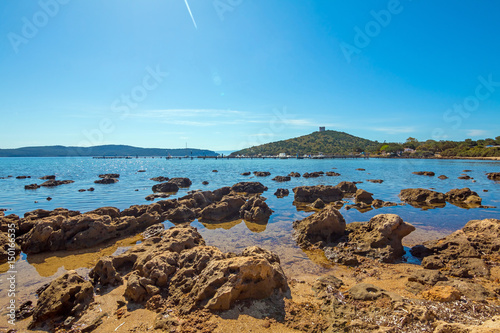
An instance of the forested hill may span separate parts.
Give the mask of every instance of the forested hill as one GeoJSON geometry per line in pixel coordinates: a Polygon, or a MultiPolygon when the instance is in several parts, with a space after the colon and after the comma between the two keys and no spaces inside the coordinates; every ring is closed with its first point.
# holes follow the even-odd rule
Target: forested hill
{"type": "Polygon", "coordinates": [[[376,149],[378,142],[365,139],[342,132],[328,130],[323,132],[314,132],[308,135],[302,136],[295,138],[265,144],[245,149],[232,153],[232,155],[277,155],[280,153],[284,153],[288,155],[319,154],[317,153],[330,154],[348,154],[354,152],[372,151],[376,149]]]}
{"type": "Polygon", "coordinates": [[[216,152],[210,150],[194,149],[190,148],[184,149],[143,148],[124,145],[101,145],[103,146],[83,147],[52,146],[26,147],[14,149],[0,149],[0,157],[56,157],[79,156],[168,156],[169,153],[172,156],[218,156],[216,152]]]}

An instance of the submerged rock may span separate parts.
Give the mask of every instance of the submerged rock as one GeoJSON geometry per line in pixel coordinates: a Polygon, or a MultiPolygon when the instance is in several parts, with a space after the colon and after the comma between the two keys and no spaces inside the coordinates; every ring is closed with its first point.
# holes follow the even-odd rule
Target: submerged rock
{"type": "Polygon", "coordinates": [[[74,183],[74,181],[72,180],[58,180],[50,179],[52,180],[48,180],[40,185],[40,186],[45,187],[52,187],[59,186],[61,185],[74,183]]]}
{"type": "Polygon", "coordinates": [[[320,199],[325,202],[332,202],[341,200],[343,197],[343,192],[339,188],[332,186],[319,185],[315,186],[300,186],[293,189],[295,202],[312,203],[318,199],[320,199]]]}
{"type": "Polygon", "coordinates": [[[236,184],[235,184],[231,187],[231,191],[239,193],[246,193],[251,194],[262,193],[268,189],[268,188],[261,183],[259,182],[240,182],[236,184]]]}
{"type": "Polygon", "coordinates": [[[101,174],[97,176],[100,178],[119,178],[120,176],[120,174],[114,173],[111,173],[107,174],[101,174]]]}
{"type": "Polygon", "coordinates": [[[272,179],[274,181],[281,182],[290,181],[291,179],[291,177],[289,176],[277,176],[272,179]]]}
{"type": "Polygon", "coordinates": [[[163,183],[157,184],[152,187],[152,191],[156,193],[158,192],[165,193],[173,193],[178,192],[179,188],[179,187],[177,184],[169,182],[165,182],[167,183],[163,183]]]}
{"type": "Polygon", "coordinates": [[[177,177],[175,178],[170,178],[172,179],[168,180],[168,183],[177,185],[180,188],[186,188],[191,186],[192,184],[191,180],[188,178],[177,177]]]}
{"type": "Polygon", "coordinates": [[[341,174],[336,172],[331,171],[327,171],[329,172],[326,172],[326,176],[333,176],[338,177],[336,176],[341,176],[341,174]]]}
{"type": "Polygon", "coordinates": [[[45,180],[53,180],[57,177],[54,175],[48,175],[46,176],[41,177],[38,179],[45,180]]]}
{"type": "Polygon", "coordinates": [[[119,180],[115,178],[106,177],[95,181],[94,182],[94,183],[99,184],[110,184],[117,183],[119,180]]]}
{"type": "Polygon", "coordinates": [[[262,172],[264,171],[254,171],[253,174],[258,177],[266,177],[271,175],[271,173],[266,171],[262,172]]]}
{"type": "Polygon", "coordinates": [[[373,183],[383,183],[383,180],[379,179],[367,179],[366,181],[373,183]]]}
{"type": "Polygon", "coordinates": [[[431,176],[435,176],[435,173],[431,171],[418,171],[416,172],[412,172],[413,174],[418,175],[431,176]]]}
{"type": "Polygon", "coordinates": [[[158,177],[151,178],[149,179],[157,182],[167,182],[169,179],[169,177],[162,176],[158,176],[158,177]]]}
{"type": "Polygon", "coordinates": [[[289,195],[289,191],[288,189],[278,188],[274,194],[276,197],[281,198],[282,198],[289,195]]]}
{"type": "Polygon", "coordinates": [[[405,189],[401,190],[399,196],[401,200],[415,206],[435,205],[439,206],[440,205],[445,205],[446,201],[446,196],[442,193],[430,190],[419,188],[414,189],[405,189]]]}
{"type": "Polygon", "coordinates": [[[487,178],[491,180],[498,181],[500,181],[500,172],[493,172],[491,173],[487,173],[487,178]]]}

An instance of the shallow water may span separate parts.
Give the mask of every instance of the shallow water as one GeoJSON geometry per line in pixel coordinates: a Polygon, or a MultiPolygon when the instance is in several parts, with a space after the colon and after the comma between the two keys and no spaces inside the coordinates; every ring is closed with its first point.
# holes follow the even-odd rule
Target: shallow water
{"type": "MultiPolygon", "coordinates": [[[[241,252],[247,246],[258,245],[276,252],[280,257],[285,273],[290,277],[306,274],[321,274],[332,267],[321,254],[303,251],[297,247],[292,237],[292,222],[312,213],[299,211],[292,205],[293,195],[292,188],[303,185],[335,185],[341,181],[364,181],[358,187],[373,193],[375,198],[399,203],[398,193],[405,188],[432,188],[440,192],[446,192],[454,188],[469,187],[483,198],[483,205],[500,206],[500,184],[487,179],[485,172],[500,172],[500,162],[489,161],[360,159],[310,160],[247,159],[243,160],[181,159],[140,158],[136,159],[98,159],[73,157],[69,158],[0,158],[0,177],[13,176],[7,179],[0,179],[0,208],[8,209],[5,214],[17,214],[22,216],[25,212],[40,208],[51,210],[60,207],[84,212],[105,206],[114,206],[121,209],[137,204],[148,204],[144,197],[152,193],[151,187],[157,183],[148,179],[158,176],[191,178],[193,185],[188,189],[181,189],[173,198],[185,195],[187,191],[197,189],[212,190],[242,181],[260,181],[270,189],[263,194],[274,213],[267,225],[260,225],[241,220],[216,225],[193,222],[209,245],[217,246],[223,251],[241,252]],[[342,174],[338,177],[294,178],[289,182],[279,183],[270,180],[277,175],[286,175],[293,172],[333,171],[342,174]],[[76,183],[50,188],[41,188],[37,190],[24,190],[24,185],[44,182],[37,177],[56,174],[58,180],[71,179],[76,183]],[[119,183],[106,185],[93,184],[101,173],[120,173],[119,183]],[[270,177],[241,176],[244,171],[271,171],[270,177]],[[292,193],[289,197],[278,199],[273,194],[277,188],[287,188],[292,193]],[[435,171],[436,177],[412,175],[413,171],[435,171]],[[477,181],[457,179],[466,168],[471,170],[468,174],[477,181]],[[383,184],[369,183],[366,179],[383,179],[383,184]],[[31,175],[32,179],[14,179],[20,175],[31,175]],[[94,186],[95,192],[77,192],[94,186]],[[451,178],[443,180],[437,178],[441,173],[451,178]],[[202,185],[202,181],[208,181],[209,185],[202,185]],[[367,171],[357,171],[362,167],[367,171]],[[50,196],[52,201],[45,200],[50,196]]],[[[434,239],[463,227],[471,219],[500,218],[500,208],[484,208],[464,209],[448,204],[443,208],[424,210],[407,205],[381,208],[362,213],[354,209],[348,210],[344,208],[340,210],[347,222],[367,221],[375,215],[383,213],[395,213],[418,229],[404,240],[406,244],[415,244],[428,239],[434,239]]],[[[18,298],[23,299],[32,296],[37,287],[70,269],[77,269],[84,274],[94,265],[101,256],[119,252],[141,240],[139,235],[93,249],[71,252],[67,251],[29,256],[22,255],[18,263],[18,298]]],[[[0,299],[6,300],[5,274],[0,274],[0,299]]],[[[8,269],[5,265],[0,265],[0,273],[8,269]]]]}

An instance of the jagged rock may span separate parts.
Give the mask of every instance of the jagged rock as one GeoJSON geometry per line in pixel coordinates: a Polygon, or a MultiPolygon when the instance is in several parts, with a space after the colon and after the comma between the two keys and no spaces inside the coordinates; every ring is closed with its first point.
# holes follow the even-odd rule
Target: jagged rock
{"type": "Polygon", "coordinates": [[[289,191],[288,189],[278,188],[274,194],[276,197],[281,198],[289,195],[289,191]]]}
{"type": "Polygon", "coordinates": [[[453,189],[445,194],[447,200],[451,203],[456,204],[461,207],[477,207],[481,206],[482,199],[478,195],[476,192],[472,191],[468,188],[464,188],[460,189],[453,189]]]}
{"type": "Polygon", "coordinates": [[[471,220],[461,229],[441,239],[427,242],[422,245],[413,247],[411,251],[413,255],[423,258],[422,262],[422,266],[431,269],[447,268],[446,272],[451,275],[468,278],[466,277],[480,276],[489,277],[489,267],[486,265],[485,260],[497,262],[498,260],[496,254],[500,249],[500,220],[496,219],[485,219],[483,220],[471,220]]]}
{"type": "Polygon", "coordinates": [[[175,184],[180,188],[186,188],[191,186],[192,184],[191,180],[188,178],[177,177],[175,178],[170,178],[172,179],[168,180],[168,183],[175,184]]]}
{"type": "Polygon", "coordinates": [[[374,200],[372,196],[373,194],[364,190],[360,189],[358,189],[355,194],[355,202],[358,203],[364,203],[370,206],[373,201],[374,200]]]}
{"type": "Polygon", "coordinates": [[[54,175],[48,175],[46,176],[41,177],[38,179],[45,180],[53,180],[57,177],[54,175]]]}
{"type": "Polygon", "coordinates": [[[99,184],[110,184],[117,183],[119,180],[115,178],[106,177],[95,181],[94,182],[94,183],[99,184]]]}
{"type": "Polygon", "coordinates": [[[315,200],[310,206],[313,208],[318,209],[323,209],[325,207],[325,203],[320,199],[315,200]]]}
{"type": "Polygon", "coordinates": [[[201,211],[201,221],[213,222],[230,221],[239,218],[240,214],[240,209],[245,203],[245,199],[240,196],[225,196],[221,201],[213,203],[206,207],[201,211]]]}
{"type": "Polygon", "coordinates": [[[151,178],[149,179],[157,182],[167,182],[169,179],[169,177],[162,176],[158,176],[158,177],[151,178]]]}
{"type": "Polygon", "coordinates": [[[274,181],[281,182],[290,181],[291,179],[291,177],[289,176],[277,176],[272,179],[274,181]]]}
{"type": "Polygon", "coordinates": [[[111,173],[107,174],[101,174],[97,176],[100,178],[119,178],[120,176],[120,174],[114,173],[111,173]]]}
{"type": "Polygon", "coordinates": [[[343,285],[344,285],[343,281],[339,279],[333,275],[327,275],[319,278],[314,282],[312,288],[318,298],[328,297],[328,296],[333,290],[337,290],[343,285]]]}
{"type": "Polygon", "coordinates": [[[262,193],[268,189],[268,188],[259,182],[238,182],[240,183],[235,184],[231,187],[231,191],[239,193],[247,193],[249,194],[262,193]]]}
{"type": "Polygon", "coordinates": [[[88,306],[93,299],[93,288],[92,284],[84,279],[74,271],[70,271],[51,282],[49,286],[40,294],[35,308],[33,314],[33,319],[29,326],[30,329],[36,328],[46,324],[50,325],[57,320],[62,320],[70,316],[79,317],[88,306]]]}
{"type": "Polygon", "coordinates": [[[41,184],[40,185],[40,186],[45,187],[52,187],[59,186],[61,185],[74,183],[74,181],[72,180],[55,180],[51,179],[53,180],[48,180],[41,184]]]}
{"type": "Polygon", "coordinates": [[[145,200],[149,201],[153,201],[158,198],[166,198],[170,197],[170,194],[159,192],[161,193],[156,193],[148,195],[145,198],[145,200]]]}
{"type": "Polygon", "coordinates": [[[125,277],[127,278],[125,296],[135,302],[142,302],[155,295],[169,294],[169,299],[181,305],[181,313],[187,313],[197,308],[204,308],[214,310],[227,310],[238,300],[267,298],[276,290],[286,291],[288,288],[285,276],[280,266],[278,257],[274,253],[255,246],[245,249],[241,255],[226,254],[214,247],[207,246],[195,228],[187,226],[185,227],[174,227],[141,243],[119,256],[102,258],[89,274],[95,284],[120,284],[125,277]]]}
{"type": "Polygon", "coordinates": [[[26,185],[24,187],[25,190],[35,190],[41,187],[41,186],[35,183],[36,184],[32,184],[26,185]]]}
{"type": "Polygon", "coordinates": [[[403,221],[398,215],[392,214],[379,214],[370,219],[370,221],[365,223],[355,222],[347,225],[348,236],[347,247],[352,249],[353,253],[377,259],[383,262],[391,263],[397,261],[405,252],[402,243],[402,238],[414,231],[415,227],[410,224],[403,221]]]}
{"type": "Polygon", "coordinates": [[[301,174],[297,172],[290,172],[288,175],[288,176],[293,177],[301,177],[301,174]]]}
{"type": "Polygon", "coordinates": [[[383,183],[383,180],[379,179],[367,179],[366,181],[373,183],[383,183]]]}
{"type": "Polygon", "coordinates": [[[152,187],[152,191],[156,193],[158,192],[167,193],[173,193],[178,192],[179,188],[179,187],[176,183],[170,182],[166,182],[168,183],[163,183],[157,184],[152,187]]]}
{"type": "Polygon", "coordinates": [[[263,177],[270,176],[271,174],[270,172],[264,171],[266,172],[260,171],[254,171],[253,174],[258,177],[263,177]]]}
{"type": "Polygon", "coordinates": [[[449,178],[445,175],[440,175],[438,178],[442,180],[448,179],[449,178]]]}
{"type": "Polygon", "coordinates": [[[320,172],[313,172],[309,173],[307,172],[303,174],[302,177],[307,178],[315,178],[319,177],[324,173],[320,172]]]}
{"type": "Polygon", "coordinates": [[[100,215],[88,213],[71,217],[66,217],[61,215],[45,217],[37,221],[33,226],[31,230],[19,238],[23,252],[30,254],[48,251],[65,250],[73,250],[92,247],[107,240],[132,234],[145,229],[151,225],[161,222],[161,216],[157,213],[145,213],[139,217],[125,216],[113,219],[110,215],[100,215]]]}
{"type": "Polygon", "coordinates": [[[446,196],[442,193],[430,190],[419,188],[414,189],[404,189],[400,191],[399,197],[404,201],[412,205],[417,206],[436,205],[436,206],[440,205],[444,205],[446,202],[446,196]]]}
{"type": "Polygon", "coordinates": [[[111,218],[115,218],[120,217],[121,214],[119,209],[115,207],[101,207],[87,213],[88,214],[94,214],[103,216],[106,215],[110,216],[111,218]]]}
{"type": "Polygon", "coordinates": [[[435,173],[431,171],[420,171],[416,172],[412,172],[413,174],[418,175],[431,176],[435,176],[435,173]]]}
{"type": "Polygon", "coordinates": [[[487,178],[491,180],[498,181],[500,181],[500,172],[493,172],[491,173],[487,173],[487,178]]]}
{"type": "Polygon", "coordinates": [[[326,176],[341,176],[341,174],[336,172],[330,171],[328,172],[326,172],[326,176]]]}
{"type": "Polygon", "coordinates": [[[165,218],[172,222],[176,223],[193,221],[196,217],[196,215],[194,211],[183,204],[182,204],[177,207],[173,209],[166,212],[164,216],[165,216],[165,218]]]}
{"type": "Polygon", "coordinates": [[[353,182],[342,181],[334,187],[336,188],[343,192],[343,196],[346,197],[352,197],[356,192],[358,190],[356,184],[353,182]]]}
{"type": "Polygon", "coordinates": [[[346,223],[340,212],[332,206],[327,206],[326,208],[319,212],[293,223],[294,233],[298,245],[304,248],[321,247],[342,237],[346,227],[346,223]]]}
{"type": "Polygon", "coordinates": [[[318,199],[320,199],[325,202],[332,202],[340,200],[343,198],[343,192],[339,188],[332,186],[319,185],[315,186],[300,186],[293,189],[294,195],[295,193],[294,200],[295,202],[299,202],[312,203],[318,199]]]}
{"type": "Polygon", "coordinates": [[[240,209],[240,217],[245,220],[261,224],[267,223],[273,211],[269,208],[267,204],[262,198],[258,197],[251,197],[240,209]]]}

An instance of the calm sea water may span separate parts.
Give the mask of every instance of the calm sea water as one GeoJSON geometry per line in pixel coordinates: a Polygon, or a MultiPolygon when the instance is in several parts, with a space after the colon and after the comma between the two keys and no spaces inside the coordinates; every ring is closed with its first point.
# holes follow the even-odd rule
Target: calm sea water
{"type": "MultiPolygon", "coordinates": [[[[182,189],[173,198],[185,195],[190,190],[199,189],[212,190],[242,181],[260,181],[270,189],[262,195],[268,198],[267,203],[274,211],[268,224],[264,226],[241,221],[216,225],[193,222],[209,245],[214,245],[225,251],[239,252],[247,246],[258,245],[276,252],[280,257],[283,268],[289,277],[305,274],[320,274],[332,268],[322,257],[299,249],[292,237],[292,221],[306,217],[311,213],[299,211],[292,205],[293,197],[292,188],[303,185],[335,185],[341,181],[363,181],[357,186],[374,194],[374,198],[400,203],[398,196],[401,189],[422,187],[444,192],[454,188],[468,187],[477,192],[483,199],[483,205],[500,206],[500,184],[487,179],[485,172],[500,172],[500,162],[486,161],[372,159],[366,160],[286,160],[254,159],[250,160],[178,159],[143,158],[137,159],[47,158],[0,158],[0,177],[13,176],[7,179],[0,179],[0,208],[8,209],[7,214],[17,214],[21,216],[26,212],[39,208],[51,210],[60,207],[86,212],[102,206],[114,206],[121,209],[137,204],[148,204],[144,197],[152,193],[151,187],[157,183],[149,179],[156,176],[179,177],[189,177],[193,183],[189,189],[182,189]],[[270,180],[277,175],[286,175],[293,172],[333,171],[340,173],[340,177],[294,178],[289,182],[279,183],[270,180]],[[39,177],[55,174],[61,180],[75,180],[72,184],[34,190],[25,190],[24,185],[43,182],[39,177]],[[93,184],[101,173],[117,173],[121,175],[118,183],[106,185],[93,184]],[[280,200],[273,195],[277,187],[290,189],[291,195],[280,200]],[[270,171],[272,176],[267,177],[241,176],[246,171],[270,171]],[[435,171],[435,177],[412,175],[413,171],[435,171]],[[477,181],[457,179],[467,169],[472,171],[467,173],[477,181]],[[383,179],[383,184],[369,183],[366,179],[383,179]],[[95,192],[77,192],[94,186],[95,192]],[[436,177],[443,174],[450,178],[442,181],[436,177]],[[31,176],[31,179],[14,179],[21,175],[31,176]],[[208,181],[210,185],[202,185],[202,181],[208,181]],[[367,171],[357,171],[362,167],[367,171]],[[45,200],[50,196],[52,201],[45,200]]],[[[18,274],[19,300],[32,299],[37,287],[70,269],[77,269],[84,276],[101,256],[121,252],[142,239],[139,235],[102,247],[71,252],[50,253],[28,256],[23,254],[17,265],[18,274]]],[[[348,223],[356,221],[367,221],[375,215],[383,213],[394,213],[416,226],[419,239],[426,240],[461,228],[471,219],[500,218],[500,208],[481,209],[464,209],[448,204],[444,208],[421,210],[408,205],[376,209],[363,213],[356,210],[340,210],[348,223]]],[[[0,283],[0,299],[7,299],[5,286],[0,283]]],[[[7,271],[6,265],[0,265],[0,273],[7,271]]],[[[0,301],[0,313],[4,311],[4,304],[0,301]]],[[[0,274],[0,281],[5,280],[4,274],[0,274]]],[[[167,227],[172,226],[171,222],[164,222],[167,227]]]]}
{"type": "MultiPolygon", "coordinates": [[[[49,158],[0,158],[0,177],[11,175],[15,177],[0,180],[0,208],[7,208],[6,214],[13,213],[22,216],[25,212],[40,208],[51,210],[60,207],[86,212],[102,206],[114,206],[121,209],[137,204],[147,204],[145,197],[152,193],[151,188],[156,182],[149,179],[156,176],[187,177],[194,183],[190,188],[181,190],[173,198],[185,195],[187,191],[197,189],[212,190],[246,180],[258,181],[270,188],[264,194],[271,208],[276,211],[275,218],[283,213],[296,210],[292,207],[293,194],[283,199],[276,199],[273,194],[278,187],[291,189],[296,186],[321,184],[334,185],[341,181],[364,181],[358,187],[373,193],[374,197],[382,200],[399,202],[398,195],[401,189],[422,187],[444,192],[454,188],[468,187],[477,192],[483,199],[483,205],[500,206],[500,185],[486,178],[485,172],[500,172],[500,162],[485,161],[431,160],[364,159],[348,160],[295,160],[254,159],[250,160],[178,159],[143,158],[135,159],[49,158]],[[286,175],[291,172],[333,171],[340,173],[340,177],[294,178],[289,182],[279,183],[270,180],[277,175],[286,175]],[[45,175],[56,175],[59,180],[75,180],[72,184],[34,190],[25,190],[24,185],[44,182],[38,178],[45,175]],[[121,175],[118,183],[106,185],[93,184],[101,173],[117,173],[121,175]],[[240,176],[244,171],[271,171],[271,177],[240,176]],[[412,175],[412,171],[434,171],[437,177],[412,175]],[[467,169],[472,171],[467,173],[477,181],[457,179],[467,169]],[[383,179],[383,184],[368,183],[366,179],[383,179]],[[449,176],[448,180],[439,180],[437,176],[442,174],[449,176]],[[20,175],[32,176],[32,179],[14,179],[20,175]],[[77,192],[94,186],[95,192],[77,192]],[[202,185],[202,181],[208,181],[210,185],[202,185]],[[367,171],[357,171],[362,167],[367,171]]],[[[398,214],[406,221],[422,225],[450,229],[459,229],[469,220],[500,216],[500,209],[463,209],[447,204],[446,208],[424,211],[408,206],[402,206],[378,209],[363,214],[353,210],[340,210],[348,222],[367,220],[376,214],[389,212],[398,214]]]]}

